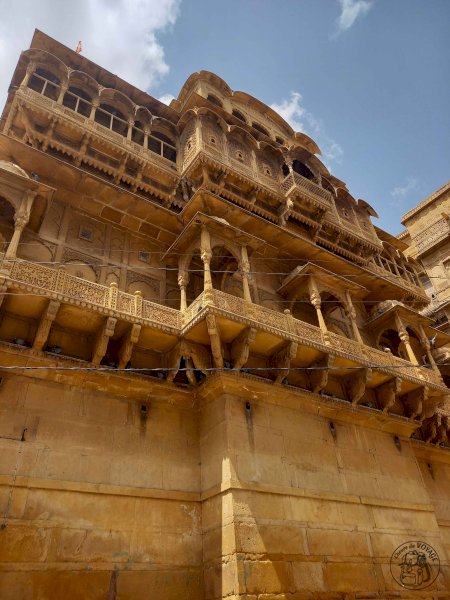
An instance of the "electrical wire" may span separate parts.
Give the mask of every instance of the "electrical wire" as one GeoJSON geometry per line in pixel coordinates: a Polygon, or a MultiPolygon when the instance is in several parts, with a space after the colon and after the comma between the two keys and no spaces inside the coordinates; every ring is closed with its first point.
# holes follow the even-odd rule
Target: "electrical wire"
{"type": "MultiPolygon", "coordinates": [[[[122,266],[132,271],[139,270],[146,270],[147,272],[158,271],[178,272],[180,267],[157,267],[148,265],[146,266],[137,266],[79,262],[47,261],[28,261],[18,258],[12,259],[4,259],[4,263],[11,264],[17,263],[21,264],[26,263],[39,265],[64,266],[87,266],[95,268],[121,268],[122,266]]],[[[411,283],[413,285],[420,286],[406,279],[399,275],[386,273],[387,274],[367,273],[331,273],[299,273],[298,276],[307,277],[324,277],[347,278],[370,277],[386,279],[390,279],[395,281],[411,283]]],[[[281,271],[245,271],[249,275],[271,275],[288,276],[291,272],[281,271]]],[[[227,273],[240,272],[240,270],[232,271],[228,269],[210,269],[210,273],[227,273]]],[[[186,272],[204,274],[204,268],[197,269],[182,269],[186,272]]],[[[430,276],[431,279],[449,280],[447,276],[442,275],[440,276],[430,276]]],[[[306,266],[307,262],[299,266],[306,266]]],[[[283,262],[283,259],[278,259],[279,262],[283,262]]],[[[297,260],[297,264],[302,261],[297,260]]]]}
{"type": "MultiPolygon", "coordinates": [[[[101,372],[126,373],[165,372],[190,372],[194,371],[209,372],[226,372],[247,373],[253,371],[274,371],[278,372],[301,371],[343,371],[367,369],[395,369],[412,368],[410,369],[425,368],[430,369],[430,364],[424,364],[416,365],[412,364],[392,365],[371,364],[352,367],[350,366],[341,367],[331,366],[297,367],[244,367],[240,368],[210,367],[206,368],[186,367],[145,367],[137,368],[133,367],[120,369],[115,367],[108,366],[90,367],[67,367],[37,366],[26,366],[12,365],[0,366],[0,371],[3,370],[71,371],[90,372],[94,371],[101,372]]],[[[436,363],[436,366],[448,366],[448,363],[436,363]]],[[[83,360],[76,358],[63,356],[66,358],[77,360],[83,360]]],[[[54,355],[56,358],[60,355],[54,355]]]]}

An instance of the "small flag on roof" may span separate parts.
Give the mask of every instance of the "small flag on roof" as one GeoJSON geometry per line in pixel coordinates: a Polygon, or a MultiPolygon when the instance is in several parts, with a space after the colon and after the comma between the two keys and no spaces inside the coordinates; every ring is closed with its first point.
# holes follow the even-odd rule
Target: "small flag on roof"
{"type": "Polygon", "coordinates": [[[76,51],[77,54],[80,54],[82,51],[82,43],[83,42],[79,41],[75,51],[76,51]]]}

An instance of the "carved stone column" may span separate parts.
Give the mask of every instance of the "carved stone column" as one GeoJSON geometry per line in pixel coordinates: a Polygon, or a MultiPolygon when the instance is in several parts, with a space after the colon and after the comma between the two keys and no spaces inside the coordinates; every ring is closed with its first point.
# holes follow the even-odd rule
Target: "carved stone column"
{"type": "Polygon", "coordinates": [[[249,276],[250,269],[250,265],[246,246],[242,245],[241,248],[241,254],[240,269],[242,278],[244,297],[246,301],[251,303],[252,301],[251,293],[249,284],[250,274],[249,276]]]}
{"type": "Polygon", "coordinates": [[[65,94],[68,89],[68,82],[65,83],[60,85],[60,91],[56,102],[58,103],[56,104],[62,104],[63,100],[65,94]]]}
{"type": "Polygon", "coordinates": [[[321,309],[321,297],[319,292],[311,276],[309,282],[309,291],[311,304],[313,305],[316,310],[319,326],[322,332],[325,344],[330,345],[331,343],[328,330],[321,309]]]}
{"type": "Polygon", "coordinates": [[[134,124],[134,119],[130,118],[128,118],[128,126],[127,135],[127,139],[131,141],[132,139],[132,132],[134,124]]]}
{"type": "Polygon", "coordinates": [[[436,371],[440,376],[439,368],[437,366],[431,351],[431,345],[427,337],[422,324],[420,324],[419,329],[421,340],[421,342],[425,349],[429,362],[435,372],[436,371]]]}
{"type": "Polygon", "coordinates": [[[213,300],[212,292],[213,288],[211,272],[210,266],[211,262],[212,256],[211,244],[210,235],[206,228],[202,228],[201,235],[201,258],[203,262],[204,266],[204,286],[205,302],[212,302],[213,300]]]}
{"type": "Polygon", "coordinates": [[[410,338],[408,333],[401,319],[397,313],[395,317],[398,333],[401,340],[406,350],[409,359],[412,364],[419,365],[418,361],[414,353],[410,344],[410,338]]]}
{"type": "Polygon", "coordinates": [[[21,204],[14,217],[15,226],[13,234],[5,254],[5,259],[14,259],[16,256],[18,247],[23,230],[28,223],[34,198],[36,197],[36,192],[29,190],[24,194],[21,204]]]}
{"type": "Polygon", "coordinates": [[[346,291],[346,308],[345,313],[350,322],[355,340],[362,344],[364,343],[361,336],[356,320],[356,312],[350,295],[348,291],[346,291]]]}
{"type": "Polygon", "coordinates": [[[189,274],[184,270],[179,271],[178,280],[178,284],[180,288],[180,310],[183,314],[187,309],[187,302],[186,289],[189,282],[189,274]]]}
{"type": "Polygon", "coordinates": [[[93,121],[95,118],[95,114],[97,109],[100,104],[100,102],[99,98],[95,98],[92,100],[91,111],[89,117],[89,119],[93,121]]]}

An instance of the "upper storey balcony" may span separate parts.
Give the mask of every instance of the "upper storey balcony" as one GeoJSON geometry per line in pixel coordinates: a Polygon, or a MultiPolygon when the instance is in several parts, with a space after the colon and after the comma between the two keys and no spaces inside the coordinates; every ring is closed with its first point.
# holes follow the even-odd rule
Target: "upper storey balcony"
{"type": "Polygon", "coordinates": [[[152,116],[146,108],[133,106],[130,100],[117,91],[100,87],[86,75],[75,72],[64,86],[54,74],[40,68],[29,69],[20,87],[15,93],[3,131],[35,147],[90,171],[132,192],[181,207],[184,203],[175,192],[178,186],[176,135],[173,125],[164,119],[152,116]]]}

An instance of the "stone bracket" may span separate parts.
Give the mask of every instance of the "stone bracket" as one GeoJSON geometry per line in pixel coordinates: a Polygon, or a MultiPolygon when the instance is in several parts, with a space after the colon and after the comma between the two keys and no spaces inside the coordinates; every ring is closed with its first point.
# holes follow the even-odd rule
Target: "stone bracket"
{"type": "Polygon", "coordinates": [[[285,377],[289,376],[289,371],[291,360],[296,356],[298,348],[298,343],[290,341],[283,348],[272,355],[269,360],[270,366],[279,369],[286,369],[281,371],[276,370],[276,376],[275,383],[281,383],[285,377]]]}
{"type": "Polygon", "coordinates": [[[396,401],[397,396],[401,389],[401,379],[398,377],[396,377],[379,386],[375,389],[377,400],[381,406],[383,414],[387,414],[394,405],[396,401]]]}
{"type": "Polygon", "coordinates": [[[364,368],[354,372],[346,378],[344,385],[348,398],[353,406],[357,406],[365,394],[366,388],[372,377],[372,369],[368,368],[364,368]]]}
{"type": "Polygon", "coordinates": [[[114,331],[117,321],[118,320],[112,317],[108,317],[101,328],[97,335],[97,338],[94,346],[93,353],[91,361],[94,365],[99,365],[104,356],[105,356],[108,344],[109,339],[114,333],[114,331]]]}
{"type": "Polygon", "coordinates": [[[51,300],[42,314],[40,320],[35,337],[33,344],[33,350],[41,351],[47,341],[52,323],[55,319],[61,304],[59,301],[51,300]]]}
{"type": "Polygon", "coordinates": [[[167,381],[172,382],[178,371],[181,358],[185,358],[186,362],[186,366],[192,370],[185,371],[191,384],[196,384],[195,376],[192,371],[194,369],[201,370],[206,376],[211,365],[211,361],[210,354],[206,347],[186,340],[181,340],[176,345],[167,355],[166,363],[168,367],[174,369],[168,373],[167,381]]]}
{"type": "Polygon", "coordinates": [[[308,371],[308,375],[311,389],[314,393],[319,393],[324,390],[328,382],[329,370],[332,366],[335,358],[328,354],[326,354],[322,359],[310,365],[310,369],[316,367],[319,369],[311,371],[308,371]]]}
{"type": "Polygon", "coordinates": [[[133,324],[124,339],[121,347],[119,352],[119,356],[118,369],[124,369],[129,362],[131,358],[132,352],[134,346],[138,341],[140,335],[141,329],[141,325],[137,324],[133,324]]]}
{"type": "Polygon", "coordinates": [[[221,340],[220,335],[220,331],[216,319],[215,315],[210,313],[206,317],[206,323],[211,344],[211,348],[213,357],[214,366],[218,368],[223,368],[224,364],[223,359],[223,352],[221,340]]]}
{"type": "Polygon", "coordinates": [[[251,327],[250,327],[243,330],[234,340],[231,345],[231,357],[233,362],[233,366],[236,370],[242,368],[247,362],[250,350],[250,346],[254,343],[256,335],[256,329],[251,327]]]}

